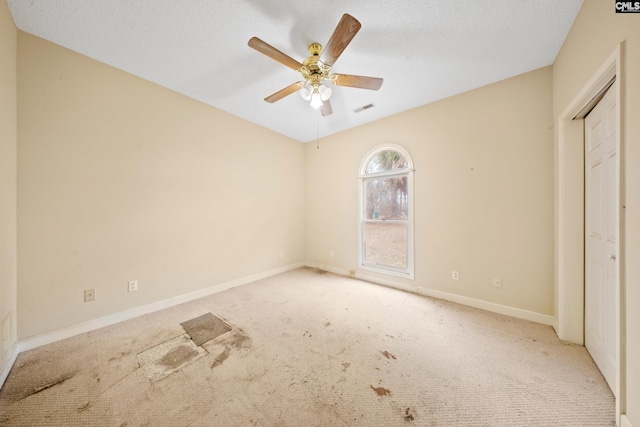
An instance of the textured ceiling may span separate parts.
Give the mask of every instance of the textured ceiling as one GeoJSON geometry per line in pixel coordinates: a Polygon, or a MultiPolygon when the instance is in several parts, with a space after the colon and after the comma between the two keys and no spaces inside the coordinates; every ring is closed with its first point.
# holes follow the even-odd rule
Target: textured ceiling
{"type": "Polygon", "coordinates": [[[552,64],[582,4],[582,0],[484,0],[480,1],[422,0],[377,1],[373,0],[281,0],[7,0],[16,25],[20,29],[303,142],[310,141],[535,69],[552,64]],[[343,13],[349,13],[361,22],[362,28],[334,65],[332,72],[383,77],[385,82],[379,91],[333,86],[332,116],[322,117],[295,93],[272,105],[263,101],[265,97],[300,79],[296,72],[249,48],[246,42],[255,35],[300,62],[308,56],[307,46],[313,42],[326,44],[343,13]],[[367,104],[375,106],[358,113],[353,111],[367,104]]]}

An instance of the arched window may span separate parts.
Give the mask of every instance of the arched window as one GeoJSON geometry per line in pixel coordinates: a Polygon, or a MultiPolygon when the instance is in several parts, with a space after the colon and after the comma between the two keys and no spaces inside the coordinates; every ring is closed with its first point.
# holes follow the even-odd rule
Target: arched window
{"type": "Polygon", "coordinates": [[[413,262],[413,215],[412,210],[413,164],[408,152],[402,147],[395,145],[384,145],[369,152],[363,161],[360,170],[360,213],[359,246],[359,267],[365,269],[413,279],[414,275],[413,262]]]}

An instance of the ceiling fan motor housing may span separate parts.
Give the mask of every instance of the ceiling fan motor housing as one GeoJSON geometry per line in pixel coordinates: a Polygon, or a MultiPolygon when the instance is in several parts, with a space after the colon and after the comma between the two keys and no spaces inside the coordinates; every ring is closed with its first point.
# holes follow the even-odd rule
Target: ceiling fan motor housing
{"type": "Polygon", "coordinates": [[[324,48],[318,43],[313,43],[308,48],[310,56],[305,59],[301,68],[300,71],[304,79],[308,81],[314,86],[318,86],[323,80],[328,79],[331,68],[320,61],[320,55],[324,48]]]}

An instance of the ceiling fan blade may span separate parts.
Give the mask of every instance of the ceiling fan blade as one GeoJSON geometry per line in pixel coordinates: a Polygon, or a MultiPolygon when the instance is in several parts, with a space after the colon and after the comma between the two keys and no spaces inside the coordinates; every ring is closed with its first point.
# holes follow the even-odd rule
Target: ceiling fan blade
{"type": "Polygon", "coordinates": [[[299,90],[306,84],[303,80],[298,82],[294,83],[269,96],[264,99],[266,102],[273,103],[299,90]]]}
{"type": "Polygon", "coordinates": [[[247,44],[252,48],[277,61],[297,71],[302,67],[301,63],[290,57],[274,47],[256,37],[252,37],[247,44]]]}
{"type": "Polygon", "coordinates": [[[377,90],[381,87],[383,82],[383,78],[371,77],[354,75],[340,74],[333,74],[331,77],[331,81],[334,85],[341,86],[345,86],[373,90],[377,90]]]}
{"type": "Polygon", "coordinates": [[[360,22],[352,16],[348,14],[344,14],[326,45],[321,56],[321,61],[328,66],[333,66],[333,65],[354,37],[361,27],[360,22]]]}
{"type": "Polygon", "coordinates": [[[325,100],[327,101],[323,101],[323,103],[321,107],[321,114],[323,117],[331,115],[333,113],[332,108],[332,107],[329,100],[325,100]]]}

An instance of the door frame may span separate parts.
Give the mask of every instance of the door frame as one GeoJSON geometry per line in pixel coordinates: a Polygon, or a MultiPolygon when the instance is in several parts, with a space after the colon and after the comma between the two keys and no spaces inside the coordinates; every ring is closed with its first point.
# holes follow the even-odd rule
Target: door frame
{"type": "Polygon", "coordinates": [[[619,203],[618,211],[616,252],[618,259],[616,266],[616,342],[618,358],[616,372],[616,422],[620,423],[620,416],[626,412],[626,369],[625,296],[624,265],[626,257],[624,250],[624,208],[625,204],[624,179],[624,92],[624,42],[621,42],[582,88],[560,116],[558,126],[556,234],[556,306],[557,324],[555,328],[560,339],[584,345],[584,300],[585,210],[584,117],[602,97],[615,79],[616,95],[616,147],[618,154],[618,174],[616,181],[619,203]]]}

